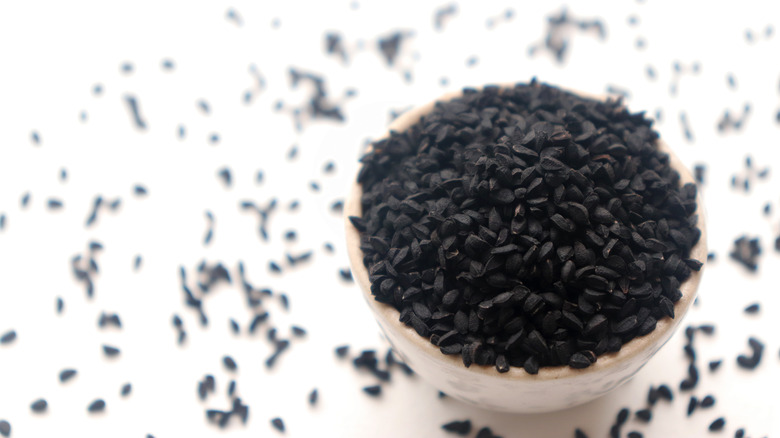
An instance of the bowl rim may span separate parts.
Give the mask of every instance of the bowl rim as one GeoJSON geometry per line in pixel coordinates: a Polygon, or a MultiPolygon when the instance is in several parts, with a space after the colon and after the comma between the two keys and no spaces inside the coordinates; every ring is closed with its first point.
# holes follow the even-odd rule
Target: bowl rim
{"type": "MultiPolygon", "coordinates": [[[[692,213],[698,215],[697,226],[701,231],[700,239],[691,250],[690,258],[698,260],[703,264],[699,271],[691,270],[691,276],[679,286],[683,295],[674,305],[675,318],[661,318],[653,331],[643,336],[638,336],[625,343],[618,352],[606,353],[598,356],[596,362],[583,369],[574,369],[567,365],[539,367],[538,374],[529,374],[521,367],[510,367],[509,372],[499,373],[494,366],[473,364],[465,368],[460,355],[445,355],[427,338],[422,337],[411,327],[399,321],[400,312],[392,305],[376,301],[371,293],[367,269],[363,264],[363,254],[360,248],[360,234],[349,219],[350,215],[362,217],[362,186],[357,181],[357,176],[362,168],[361,163],[352,181],[344,210],[347,250],[353,275],[361,290],[362,295],[377,317],[382,317],[396,329],[396,333],[404,337],[441,366],[460,368],[466,372],[471,372],[503,380],[524,380],[545,381],[605,372],[638,356],[648,348],[663,340],[659,348],[668,340],[684,318],[696,297],[698,287],[706,264],[707,252],[705,216],[701,193],[697,192],[697,209],[692,213]]],[[[402,132],[419,121],[421,117],[430,112],[438,102],[449,101],[463,95],[463,89],[446,93],[425,104],[414,107],[397,118],[389,125],[384,135],[371,142],[389,137],[391,131],[402,132]]],[[[670,165],[680,174],[680,184],[695,183],[692,175],[666,143],[660,137],[655,141],[659,150],[669,155],[670,165]]],[[[607,102],[611,97],[590,94],[544,83],[537,84],[549,86],[586,98],[607,102]]],[[[511,84],[487,84],[482,87],[466,87],[470,90],[496,85],[499,89],[530,84],[515,83],[511,84]]]]}

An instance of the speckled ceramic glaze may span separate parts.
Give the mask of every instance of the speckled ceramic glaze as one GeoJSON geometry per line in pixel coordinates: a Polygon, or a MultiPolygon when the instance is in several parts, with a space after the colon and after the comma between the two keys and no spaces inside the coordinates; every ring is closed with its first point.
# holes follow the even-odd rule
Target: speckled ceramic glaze
{"type": "MultiPolygon", "coordinates": [[[[359,234],[347,218],[351,216],[362,216],[361,198],[362,190],[360,184],[354,183],[345,205],[346,236],[350,262],[353,274],[365,299],[394,350],[414,371],[431,384],[452,397],[485,409],[521,413],[536,413],[560,410],[588,402],[613,390],[633,377],[656,352],[669,340],[695,298],[702,272],[695,272],[680,287],[683,296],[675,305],[675,319],[664,318],[658,321],[656,329],[647,335],[636,338],[625,344],[619,352],[599,356],[597,362],[582,371],[565,366],[542,367],[537,375],[530,375],[521,368],[513,366],[508,373],[499,374],[494,367],[474,365],[466,369],[459,355],[444,355],[427,339],[420,336],[412,329],[399,321],[399,311],[390,305],[376,301],[371,293],[367,269],[362,263],[363,255],[359,247],[359,234]]],[[[407,112],[394,121],[388,130],[403,131],[433,109],[435,101],[407,112]]],[[[698,200],[698,225],[702,232],[700,241],[693,249],[690,257],[705,262],[707,253],[703,208],[700,196],[698,200]]],[[[682,183],[693,182],[691,174],[663,142],[659,141],[659,148],[670,155],[672,166],[680,173],[682,183]]],[[[457,92],[446,95],[437,100],[449,100],[461,94],[457,92]]]]}

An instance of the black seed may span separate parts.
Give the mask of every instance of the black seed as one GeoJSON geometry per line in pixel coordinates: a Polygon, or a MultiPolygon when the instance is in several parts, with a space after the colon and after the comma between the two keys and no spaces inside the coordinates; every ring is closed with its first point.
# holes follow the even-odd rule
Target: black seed
{"type": "Polygon", "coordinates": [[[11,431],[11,426],[9,422],[5,420],[0,420],[0,436],[6,437],[10,437],[11,431]]]}
{"type": "Polygon", "coordinates": [[[96,413],[104,411],[106,404],[103,399],[96,399],[87,408],[88,412],[92,413],[96,413]]]}
{"type": "Polygon", "coordinates": [[[745,369],[752,370],[756,368],[760,363],[762,356],[764,348],[764,344],[756,338],[752,337],[747,340],[752,351],[751,356],[741,355],[737,356],[737,363],[740,367],[745,369]]]}
{"type": "Polygon", "coordinates": [[[229,356],[224,356],[223,359],[223,364],[227,370],[232,371],[236,371],[237,369],[237,365],[235,361],[229,356]]]}
{"type": "Polygon", "coordinates": [[[580,429],[578,428],[576,429],[575,430],[575,438],[588,438],[588,435],[580,429]]]}
{"type": "Polygon", "coordinates": [[[340,346],[335,349],[336,355],[340,358],[345,358],[349,351],[349,346],[347,345],[343,345],[345,346],[340,346]]]}
{"type": "Polygon", "coordinates": [[[494,434],[492,430],[488,427],[482,427],[478,432],[475,438],[503,438],[499,436],[494,434]]]}
{"type": "Polygon", "coordinates": [[[62,371],[61,371],[59,375],[59,380],[63,383],[67,382],[69,380],[77,374],[77,371],[73,369],[66,369],[62,371]]]}
{"type": "Polygon", "coordinates": [[[371,386],[367,386],[363,388],[363,391],[373,397],[378,397],[381,393],[381,386],[379,385],[373,385],[371,386]]]}
{"type": "Polygon", "coordinates": [[[472,429],[472,425],[470,420],[457,421],[457,420],[442,425],[442,429],[448,432],[463,436],[469,435],[472,429]]]}
{"type": "Polygon", "coordinates": [[[127,396],[131,393],[132,389],[132,387],[130,383],[125,383],[127,384],[123,385],[120,392],[123,397],[126,396],[127,396]]]}
{"type": "Polygon", "coordinates": [[[755,314],[759,312],[760,308],[760,304],[758,303],[753,303],[745,308],[743,312],[750,314],[755,314]]]}
{"type": "Polygon", "coordinates": [[[657,390],[659,397],[671,401],[673,400],[673,394],[671,390],[668,385],[663,384],[658,387],[657,390]]]}
{"type": "Polygon", "coordinates": [[[42,399],[38,399],[31,404],[31,410],[36,413],[42,413],[46,411],[48,406],[46,400],[42,399]]]}
{"type": "Polygon", "coordinates": [[[725,425],[725,420],[722,416],[714,421],[710,424],[708,429],[713,432],[719,431],[722,430],[725,425]]]}
{"type": "Polygon", "coordinates": [[[698,400],[695,396],[691,396],[689,402],[687,409],[687,416],[691,416],[699,404],[698,400]]]}
{"type": "Polygon", "coordinates": [[[592,364],[588,357],[581,353],[574,353],[570,358],[568,363],[570,367],[577,369],[587,368],[592,364]]]}
{"type": "Polygon", "coordinates": [[[318,398],[318,391],[315,387],[310,393],[308,397],[308,400],[309,404],[313,406],[316,405],[318,398]]]}
{"type": "Polygon", "coordinates": [[[11,330],[0,336],[0,344],[9,344],[15,341],[17,337],[17,333],[13,330],[11,330]]]}
{"type": "Polygon", "coordinates": [[[744,438],[745,432],[746,431],[742,428],[738,429],[737,429],[735,433],[734,438],[744,438]]]}
{"type": "Polygon", "coordinates": [[[722,360],[714,360],[710,362],[709,363],[708,365],[710,370],[711,371],[713,372],[719,368],[722,362],[722,360]]]}
{"type": "Polygon", "coordinates": [[[104,354],[108,357],[114,357],[120,354],[120,350],[118,348],[111,346],[107,345],[103,345],[103,350],[104,354]]]}
{"type": "Polygon", "coordinates": [[[271,420],[271,423],[274,428],[281,432],[285,432],[285,427],[284,423],[282,419],[277,417],[271,420]]]}
{"type": "Polygon", "coordinates": [[[131,95],[125,95],[124,98],[133,119],[133,121],[136,127],[141,130],[145,130],[147,126],[145,121],[140,114],[140,110],[138,101],[136,97],[131,95]]]}
{"type": "Polygon", "coordinates": [[[650,409],[642,409],[635,412],[635,416],[640,420],[646,423],[652,420],[652,413],[650,409]]]}
{"type": "Polygon", "coordinates": [[[701,400],[700,405],[703,408],[707,408],[711,407],[715,404],[715,400],[713,396],[711,395],[707,395],[701,400]]]}

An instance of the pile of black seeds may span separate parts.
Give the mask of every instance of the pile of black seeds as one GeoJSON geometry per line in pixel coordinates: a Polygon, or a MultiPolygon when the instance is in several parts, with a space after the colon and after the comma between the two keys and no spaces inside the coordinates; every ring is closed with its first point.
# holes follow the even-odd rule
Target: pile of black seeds
{"type": "Polygon", "coordinates": [[[568,365],[575,368],[589,367],[603,353],[619,351],[625,342],[653,331],[659,318],[674,317],[674,303],[681,299],[680,284],[703,264],[688,257],[701,234],[697,226],[695,184],[680,185],[680,176],[669,164],[669,157],[656,148],[657,135],[642,114],[630,114],[619,101],[597,102],[534,81],[509,88],[464,89],[463,96],[448,102],[438,102],[432,112],[405,131],[376,142],[364,159],[358,182],[363,185],[362,216],[349,218],[362,235],[360,243],[375,299],[398,308],[401,320],[448,354],[461,356],[464,364],[494,365],[500,373],[521,366],[534,375],[541,366],[568,365]]]}

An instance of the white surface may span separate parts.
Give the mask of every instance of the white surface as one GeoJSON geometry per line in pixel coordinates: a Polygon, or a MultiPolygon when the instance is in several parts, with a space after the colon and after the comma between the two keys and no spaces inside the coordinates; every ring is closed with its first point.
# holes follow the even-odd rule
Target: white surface
{"type": "Polygon", "coordinates": [[[757,167],[780,164],[780,126],[774,120],[780,106],[777,5],[771,2],[739,2],[739,6],[713,7],[709,2],[571,2],[568,11],[579,18],[604,17],[609,39],[577,34],[571,41],[568,62],[561,66],[545,53],[529,59],[526,49],[543,38],[546,14],[558,12],[559,4],[526,3],[463,4],[441,33],[432,30],[433,10],[445,2],[362,2],[356,11],[346,2],[242,2],[229,3],[1,3],[0,13],[0,212],[6,214],[6,228],[0,232],[0,334],[13,327],[19,335],[14,345],[0,347],[0,418],[11,421],[14,437],[38,437],[80,433],[86,436],[276,436],[268,420],[279,415],[285,420],[288,436],[448,436],[439,426],[451,420],[470,418],[477,428],[487,425],[504,437],[567,437],[579,426],[591,436],[605,436],[620,407],[642,408],[650,383],[676,386],[686,373],[682,336],[676,336],[632,381],[609,396],[578,408],[553,414],[522,416],[483,412],[450,400],[438,400],[435,388],[396,372],[380,400],[367,397],[360,388],[376,381],[333,357],[333,346],[349,343],[354,354],[364,347],[385,347],[356,287],[342,284],[336,271],[347,264],[340,218],[327,209],[333,200],[344,197],[363,140],[383,130],[389,109],[402,109],[463,85],[539,79],[597,93],[611,83],[632,90],[631,109],[664,112],[658,130],[686,163],[708,163],[706,196],[710,247],[719,256],[704,275],[698,303],[685,323],[717,322],[716,336],[696,339],[702,380],[694,395],[715,394],[717,405],[685,419],[686,396],[655,406],[653,422],[646,426],[631,419],[623,431],[640,430],[648,437],[708,436],[707,425],[721,414],[727,418],[725,437],[743,425],[753,438],[780,434],[780,408],[772,391],[780,379],[777,273],[780,268],[772,237],[778,230],[778,214],[760,215],[767,200],[779,211],[777,177],[755,184],[750,196],[729,187],[730,175],[744,171],[744,156],[749,153],[757,167]],[[245,330],[249,316],[237,287],[216,290],[205,301],[211,327],[202,331],[192,310],[184,308],[177,275],[180,264],[192,271],[202,258],[224,261],[235,273],[235,261],[244,260],[252,283],[288,293],[292,305],[287,315],[271,302],[272,322],[282,330],[297,323],[310,331],[305,340],[295,342],[271,373],[262,365],[271,348],[262,336],[232,336],[227,318],[235,317],[245,330]],[[349,123],[314,122],[297,135],[288,116],[272,112],[275,101],[302,102],[307,92],[289,90],[289,66],[326,75],[329,93],[337,99],[350,86],[360,94],[344,106],[349,123]],[[250,422],[221,431],[205,421],[205,407],[229,408],[225,390],[230,378],[220,363],[225,353],[238,361],[238,392],[250,408],[250,422]],[[103,242],[95,299],[89,302],[70,272],[70,257],[85,253],[90,238],[103,242]],[[727,260],[732,241],[742,233],[761,236],[764,249],[758,276],[727,260]],[[398,28],[416,30],[391,70],[373,48],[376,37],[398,28]],[[323,53],[324,30],[340,29],[350,46],[364,39],[366,50],[354,55],[349,68],[323,53]],[[238,210],[240,199],[266,202],[275,195],[281,204],[270,220],[271,243],[261,243],[256,216],[238,210]],[[735,360],[752,334],[766,342],[765,358],[754,373],[738,370],[735,360]],[[715,127],[725,107],[737,113],[747,100],[753,107],[744,131],[720,136],[715,127]],[[268,272],[267,260],[283,261],[287,248],[294,253],[315,249],[313,261],[279,277],[268,272]],[[124,200],[119,213],[103,211],[92,229],[83,225],[96,194],[124,200]],[[699,76],[683,75],[676,98],[668,95],[674,61],[702,63],[699,76]],[[218,391],[205,405],[195,398],[196,383],[206,372],[216,375],[218,391]],[[149,130],[136,131],[121,96],[135,93],[149,130]],[[247,107],[242,93],[254,85],[250,63],[262,72],[268,87],[247,107]],[[100,311],[118,311],[124,324],[122,331],[96,329],[100,311]],[[190,338],[185,348],[177,347],[170,319],[175,312],[182,316],[190,338]],[[758,34],[773,23],[776,35],[747,45],[743,34],[748,27],[758,34]],[[512,6],[516,17],[487,31],[485,21],[512,6]],[[686,109],[696,143],[684,141],[677,114],[686,109]],[[203,248],[207,208],[216,216],[214,241],[203,248]],[[90,418],[85,406],[99,396],[107,400],[107,413],[90,418]],[[226,191],[215,174],[225,164],[233,171],[234,187],[226,191]],[[107,342],[123,349],[119,360],[105,361],[99,347],[107,342]],[[32,416],[28,405],[41,396],[49,401],[49,414],[32,416]],[[77,368],[78,377],[62,386],[56,376],[65,367],[77,368]],[[64,200],[64,210],[50,214],[44,205],[50,196],[64,200]],[[762,313],[748,318],[741,312],[745,305],[761,300],[762,313]],[[310,388],[319,388],[320,404],[312,410],[305,401],[310,388]],[[244,18],[242,28],[224,18],[231,6],[244,18]],[[289,227],[299,231],[298,243],[286,244],[281,237],[289,227]],[[706,370],[707,360],[723,357],[724,365],[713,375],[706,370]],[[133,382],[133,396],[121,400],[118,389],[125,381],[133,382]],[[145,200],[130,195],[138,181],[150,190],[145,200]],[[331,158],[338,164],[335,175],[323,175],[321,168],[331,158]],[[213,112],[206,117],[195,105],[200,98],[209,101],[213,112]],[[58,294],[67,302],[63,316],[55,316],[54,307],[58,294]],[[284,158],[292,144],[299,144],[299,157],[291,163],[284,158]],[[33,193],[29,208],[21,211],[19,200],[26,191],[33,193]],[[289,214],[285,208],[292,198],[302,201],[299,211],[289,214]],[[31,130],[39,131],[43,143],[36,148],[29,141],[31,130]],[[337,245],[334,256],[321,251],[325,239],[337,245]],[[654,65],[658,79],[649,82],[644,72],[648,64],[654,65]],[[739,89],[726,87],[726,73],[734,72],[739,89]],[[132,272],[134,255],[143,254],[143,269],[132,272]],[[131,76],[119,72],[124,60],[136,66],[131,76]],[[176,62],[172,73],[160,69],[164,57],[176,62]],[[414,83],[403,82],[402,69],[412,67],[414,83]],[[222,141],[214,147],[207,141],[211,132],[219,132],[222,141]],[[648,46],[636,51],[634,37],[642,35],[648,46]],[[266,172],[263,185],[253,183],[258,168],[266,172]],[[187,126],[186,140],[176,138],[179,123],[187,126]],[[468,69],[465,60],[477,53],[480,63],[468,69]],[[68,168],[68,182],[59,182],[59,168],[68,168]],[[310,192],[309,180],[319,181],[321,193],[310,192]],[[631,13],[640,17],[636,28],[626,24],[631,13]],[[95,83],[103,84],[103,96],[91,95],[95,83]],[[274,17],[282,20],[279,30],[270,27],[274,17]],[[439,86],[441,76],[449,77],[449,87],[439,86]]]}

